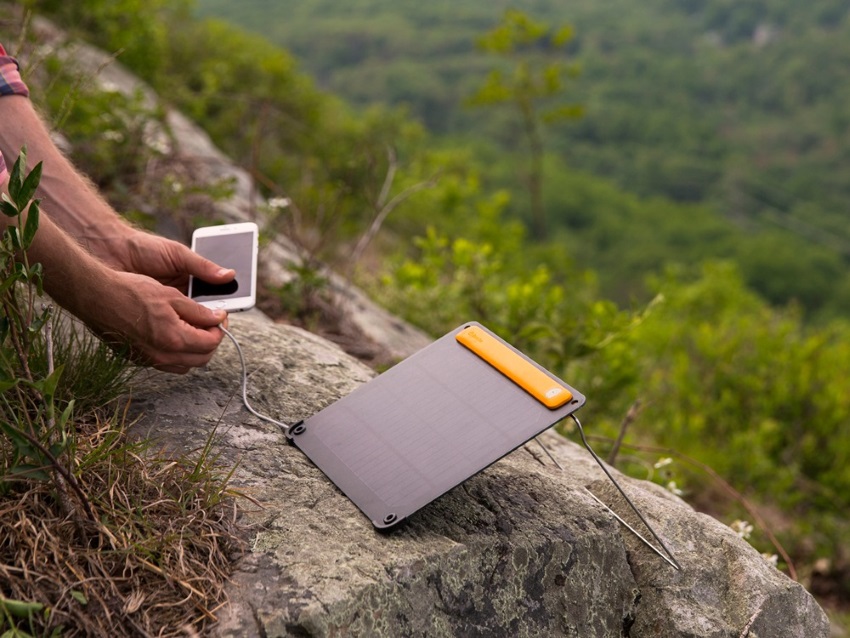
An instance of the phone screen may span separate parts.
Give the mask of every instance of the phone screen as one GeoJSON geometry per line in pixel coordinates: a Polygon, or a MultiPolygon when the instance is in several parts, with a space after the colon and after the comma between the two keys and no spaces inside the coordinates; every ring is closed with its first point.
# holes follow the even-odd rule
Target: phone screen
{"type": "Polygon", "coordinates": [[[236,275],[234,280],[226,284],[211,284],[197,278],[193,280],[191,298],[199,302],[217,301],[237,297],[247,297],[252,295],[253,278],[253,250],[254,232],[244,232],[214,236],[196,237],[195,242],[195,252],[225,268],[235,269],[236,275]]]}

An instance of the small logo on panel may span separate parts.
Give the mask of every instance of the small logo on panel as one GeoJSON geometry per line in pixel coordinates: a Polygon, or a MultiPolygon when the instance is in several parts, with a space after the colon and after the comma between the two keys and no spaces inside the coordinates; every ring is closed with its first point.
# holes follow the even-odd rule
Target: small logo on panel
{"type": "Polygon", "coordinates": [[[545,393],[546,398],[553,398],[557,396],[563,392],[562,388],[555,387],[550,389],[545,393]]]}

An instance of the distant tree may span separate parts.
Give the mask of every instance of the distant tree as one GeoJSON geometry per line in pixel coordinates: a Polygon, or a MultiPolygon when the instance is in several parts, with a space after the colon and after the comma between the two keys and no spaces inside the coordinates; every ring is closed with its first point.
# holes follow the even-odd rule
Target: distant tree
{"type": "Polygon", "coordinates": [[[490,72],[485,82],[467,101],[473,106],[512,105],[519,112],[523,132],[529,151],[529,165],[527,178],[530,200],[533,233],[539,238],[544,237],[547,229],[546,215],[543,203],[543,163],[544,149],[542,131],[544,125],[579,117],[584,113],[582,107],[575,104],[555,103],[565,90],[566,80],[577,76],[579,72],[578,64],[566,64],[563,59],[566,47],[573,37],[573,28],[568,25],[554,28],[545,23],[535,21],[521,11],[510,9],[505,14],[500,24],[480,38],[477,44],[480,49],[506,58],[512,67],[507,71],[496,68],[490,72]]]}

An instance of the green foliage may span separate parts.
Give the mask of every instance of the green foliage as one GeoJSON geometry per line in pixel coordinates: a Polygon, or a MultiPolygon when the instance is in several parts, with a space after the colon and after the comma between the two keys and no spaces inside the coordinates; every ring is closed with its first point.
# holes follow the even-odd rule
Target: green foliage
{"type": "Polygon", "coordinates": [[[293,265],[288,267],[293,277],[276,291],[276,295],[281,305],[281,309],[286,316],[296,320],[299,324],[313,327],[319,324],[324,317],[326,311],[332,307],[328,292],[328,279],[322,272],[321,266],[317,264],[304,263],[298,266],[293,265]]]}
{"type": "MultiPolygon", "coordinates": [[[[6,629],[1,638],[33,638],[40,635],[35,628],[38,624],[36,619],[42,616],[49,617],[50,611],[43,603],[9,599],[0,595],[0,630],[6,629]],[[27,625],[27,630],[21,629],[20,624],[27,625]]],[[[62,628],[56,628],[52,633],[48,634],[51,638],[61,636],[62,628]]]]}
{"type": "Polygon", "coordinates": [[[43,94],[43,101],[56,126],[70,142],[75,165],[94,180],[99,188],[111,193],[124,193],[124,202],[128,201],[126,194],[137,188],[151,160],[166,155],[169,140],[159,140],[153,131],[164,129],[164,113],[161,109],[148,105],[141,91],[132,96],[125,95],[113,87],[100,88],[87,81],[54,57],[46,62],[47,71],[52,74],[51,89],[43,94]]]}
{"type": "Polygon", "coordinates": [[[549,26],[533,21],[528,15],[516,10],[508,10],[500,24],[480,39],[478,43],[482,50],[503,56],[511,60],[513,67],[509,75],[505,75],[501,69],[492,70],[483,84],[467,102],[473,106],[487,106],[505,103],[515,106],[529,151],[528,186],[533,226],[538,239],[544,238],[547,230],[546,214],[543,202],[543,125],[581,116],[583,110],[577,105],[551,104],[564,90],[564,78],[568,75],[574,77],[578,75],[578,67],[574,65],[568,67],[560,60],[551,60],[552,52],[566,47],[572,37],[572,29],[568,26],[561,27],[551,35],[549,26]]]}
{"type": "Polygon", "coordinates": [[[231,178],[201,182],[194,167],[173,152],[174,144],[164,107],[139,90],[129,94],[82,71],[74,64],[66,61],[67,51],[60,50],[45,56],[30,83],[31,99],[44,110],[50,122],[70,144],[69,155],[76,167],[91,179],[113,207],[134,223],[152,229],[163,211],[167,211],[171,220],[191,230],[199,224],[196,215],[205,223],[210,223],[208,203],[232,196],[231,178]]]}
{"type": "MultiPolygon", "coordinates": [[[[495,212],[505,204],[489,201],[474,239],[445,237],[433,230],[416,241],[419,256],[401,261],[382,279],[378,294],[387,305],[437,336],[471,318],[480,320],[591,397],[584,416],[593,433],[613,437],[629,407],[639,401],[643,407],[628,433],[628,440],[677,451],[711,467],[743,493],[756,494],[802,520],[794,532],[813,535],[815,547],[792,546],[798,560],[831,554],[841,566],[850,561],[841,544],[848,527],[842,520],[850,492],[850,430],[850,409],[843,372],[850,364],[850,325],[837,322],[815,332],[806,328],[797,309],[776,310],[748,291],[738,271],[730,264],[708,265],[699,277],[671,273],[655,282],[656,300],[640,312],[624,312],[593,295],[593,287],[576,275],[558,276],[541,264],[534,266],[515,256],[527,254],[520,227],[502,227],[495,212]]],[[[674,489],[686,483],[691,494],[710,487],[712,478],[705,474],[659,472],[646,462],[633,467],[641,477],[653,477],[674,489]]]]}
{"type": "MultiPolygon", "coordinates": [[[[94,336],[61,312],[53,312],[50,320],[52,324],[52,355],[56,362],[60,362],[63,369],[55,390],[54,399],[58,406],[66,407],[73,401],[75,413],[81,415],[96,414],[126,393],[128,385],[139,370],[130,366],[122,354],[94,336]]],[[[47,343],[43,340],[35,340],[29,361],[34,376],[46,375],[50,355],[47,351],[47,343]]]]}
{"type": "Polygon", "coordinates": [[[218,513],[233,494],[228,487],[233,470],[223,470],[213,448],[213,434],[195,459],[154,456],[145,442],[128,443],[124,435],[124,414],[110,403],[127,389],[128,364],[78,326],[51,316],[51,308],[36,309],[42,286],[42,265],[29,263],[28,251],[37,239],[39,208],[35,195],[41,175],[41,165],[26,173],[26,152],[22,150],[9,175],[8,194],[3,194],[0,210],[7,219],[0,244],[0,493],[4,515],[4,541],[0,546],[0,563],[13,567],[40,564],[35,573],[24,569],[4,582],[0,603],[0,630],[3,636],[60,636],[66,625],[85,635],[117,635],[131,623],[145,634],[160,633],[175,620],[170,611],[166,620],[113,604],[140,595],[149,601],[159,597],[170,610],[184,608],[183,615],[199,625],[210,615],[204,606],[221,596],[221,578],[236,544],[230,516],[218,513]],[[163,582],[194,582],[180,591],[151,582],[151,573],[161,575],[163,582]],[[108,575],[121,573],[116,581],[108,575]]]}
{"type": "Polygon", "coordinates": [[[217,21],[201,22],[183,22],[173,25],[175,32],[180,31],[180,37],[175,37],[170,55],[163,60],[167,72],[156,86],[164,95],[168,95],[189,116],[204,123],[214,137],[222,142],[225,150],[233,151],[236,159],[243,160],[251,153],[253,144],[262,144],[269,138],[283,147],[300,146],[315,126],[320,97],[308,79],[296,73],[294,60],[286,53],[255,36],[251,36],[217,21]],[[214,51],[223,52],[219,55],[209,55],[214,51]]]}
{"type": "MultiPolygon", "coordinates": [[[[729,263],[708,264],[698,278],[672,272],[655,282],[661,301],[634,329],[621,336],[618,349],[603,348],[574,379],[594,400],[587,406],[596,430],[613,436],[629,405],[638,400],[643,408],[629,431],[631,440],[675,451],[707,465],[747,497],[775,505],[793,521],[780,536],[798,562],[807,562],[829,555],[838,574],[850,564],[845,541],[849,530],[845,515],[850,491],[850,429],[850,408],[843,371],[850,363],[850,324],[836,321],[815,331],[806,327],[797,308],[773,309],[747,289],[737,269],[729,263]],[[599,396],[594,389],[593,377],[608,375],[625,366],[631,373],[615,395],[599,396]]],[[[691,471],[676,477],[680,486],[687,484],[688,495],[700,502],[713,483],[709,474],[691,471]]],[[[726,511],[731,518],[740,516],[734,503],[725,504],[715,501],[706,504],[716,515],[726,511]]],[[[757,547],[773,552],[765,539],[755,539],[757,547]]]]}
{"type": "Polygon", "coordinates": [[[773,310],[747,291],[738,273],[728,265],[708,265],[701,279],[689,284],[672,277],[660,284],[667,301],[635,331],[635,347],[645,362],[638,391],[648,405],[641,420],[660,443],[699,457],[738,485],[772,494],[783,505],[820,509],[843,508],[850,504],[850,473],[846,472],[850,458],[850,406],[839,371],[850,363],[850,326],[838,322],[811,334],[804,326],[796,310],[773,310]]]}
{"type": "MultiPolygon", "coordinates": [[[[354,117],[341,102],[319,92],[310,79],[298,72],[292,56],[261,39],[216,21],[195,22],[185,21],[170,26],[174,31],[170,53],[163,63],[166,72],[157,88],[188,114],[203,123],[215,141],[253,175],[265,193],[287,199],[291,205],[277,219],[278,228],[285,230],[312,256],[331,257],[338,244],[362,232],[376,206],[390,167],[390,157],[411,158],[422,136],[421,128],[409,120],[403,111],[376,107],[354,117]]],[[[399,162],[391,168],[401,185],[405,177],[399,162]]]]}
{"type": "MultiPolygon", "coordinates": [[[[499,68],[491,72],[484,85],[469,101],[476,106],[511,102],[517,103],[521,110],[530,109],[536,101],[555,97],[563,91],[565,76],[578,77],[577,65],[566,67],[560,59],[552,60],[552,55],[563,51],[572,38],[572,26],[563,26],[553,33],[548,25],[533,21],[528,15],[516,10],[508,10],[499,25],[477,41],[481,50],[499,55],[515,62],[512,75],[507,78],[499,68]]],[[[557,117],[561,110],[546,113],[543,118],[551,119],[557,117]]]]}
{"type": "MultiPolygon", "coordinates": [[[[550,154],[543,163],[559,165],[557,172],[546,169],[545,183],[561,185],[573,171],[607,179],[620,191],[653,201],[662,199],[702,204],[718,218],[714,225],[729,220],[739,248],[731,247],[728,237],[702,236],[703,224],[686,233],[691,208],[666,206],[667,216],[632,249],[653,255],[625,278],[607,268],[616,263],[617,249],[589,251],[582,264],[599,272],[604,294],[625,302],[622,291],[639,289],[646,274],[657,273],[678,254],[677,245],[667,240],[675,233],[705,256],[739,260],[748,283],[780,306],[796,298],[813,314],[847,314],[848,300],[823,295],[824,249],[833,253],[828,271],[840,266],[837,286],[847,290],[846,262],[850,249],[850,234],[842,212],[850,195],[844,174],[850,142],[846,105],[850,99],[850,21],[844,1],[818,0],[802,5],[792,0],[748,2],[611,1],[579,0],[566,6],[553,0],[537,0],[521,7],[536,24],[570,22],[576,30],[565,51],[583,70],[571,83],[571,101],[584,105],[584,116],[569,126],[552,128],[545,141],[550,154]],[[794,275],[800,285],[788,285],[785,269],[744,263],[751,257],[746,242],[771,243],[782,242],[777,254],[798,253],[806,273],[794,275]]],[[[404,104],[434,132],[447,137],[446,144],[470,146],[487,155],[487,182],[516,193],[527,192],[527,181],[517,178],[515,119],[504,109],[464,109],[459,107],[493,68],[491,56],[474,46],[481,34],[495,29],[510,3],[423,3],[410,0],[374,0],[356,9],[338,0],[268,3],[261,0],[246,0],[237,6],[225,0],[197,0],[198,13],[225,17],[289,48],[322,85],[360,104],[404,104]]],[[[608,229],[596,226],[597,216],[585,215],[583,228],[567,227],[579,244],[592,243],[608,229]]],[[[549,188],[544,208],[554,233],[569,218],[549,188]]],[[[529,219],[530,204],[515,195],[510,216],[529,219]]]]}
{"type": "Polygon", "coordinates": [[[0,247],[0,414],[0,429],[4,436],[0,449],[3,459],[0,492],[8,487],[8,482],[22,478],[50,480],[52,471],[58,492],[64,492],[67,481],[76,484],[66,456],[74,444],[73,430],[75,410],[82,409],[91,414],[122,392],[128,379],[127,366],[102,344],[95,344],[53,315],[51,306],[36,307],[43,288],[43,269],[40,263],[31,264],[28,255],[39,226],[39,200],[33,198],[41,177],[42,163],[26,174],[26,150],[22,149],[9,175],[8,194],[3,193],[0,208],[9,221],[5,226],[0,247]]]}
{"type": "Polygon", "coordinates": [[[116,54],[123,63],[136,70],[147,80],[153,80],[160,72],[170,44],[168,25],[186,15],[192,0],[77,0],[70,2],[63,0],[24,0],[25,5],[37,11],[51,14],[66,28],[82,31],[97,44],[109,52],[116,54]]]}
{"type": "Polygon", "coordinates": [[[55,390],[61,375],[61,368],[51,369],[43,376],[33,376],[29,363],[30,353],[49,317],[49,308],[36,312],[35,301],[42,288],[42,268],[40,264],[29,264],[27,252],[35,238],[39,220],[39,200],[33,200],[41,175],[41,163],[26,175],[26,150],[22,149],[9,175],[8,194],[3,193],[0,208],[7,219],[0,244],[0,304],[2,308],[0,338],[0,429],[11,444],[7,466],[9,475],[48,479],[45,471],[68,447],[65,429],[70,413],[68,409],[56,420],[55,390]]]}
{"type": "MultiPolygon", "coordinates": [[[[503,221],[502,212],[510,199],[504,192],[488,197],[473,194],[455,203],[457,213],[469,217],[466,236],[447,237],[431,227],[425,236],[414,240],[417,251],[416,257],[400,258],[373,286],[373,294],[388,307],[435,336],[442,334],[468,320],[480,321],[547,367],[570,379],[577,373],[577,364],[603,348],[619,349],[620,338],[641,321],[641,314],[619,310],[615,304],[597,298],[591,274],[579,272],[557,256],[530,250],[526,243],[522,224],[503,221]]],[[[613,370],[596,385],[600,395],[615,394],[634,372],[622,364],[619,370],[613,370]]]]}

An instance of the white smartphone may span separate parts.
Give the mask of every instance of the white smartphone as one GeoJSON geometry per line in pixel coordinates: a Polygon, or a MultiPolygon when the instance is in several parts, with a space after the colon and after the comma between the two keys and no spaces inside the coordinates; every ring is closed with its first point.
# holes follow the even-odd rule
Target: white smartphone
{"type": "Polygon", "coordinates": [[[192,250],[222,267],[234,269],[236,273],[235,279],[230,283],[218,285],[208,283],[198,278],[190,277],[188,296],[202,305],[215,309],[223,309],[229,312],[246,310],[254,306],[256,299],[257,259],[258,251],[258,228],[255,223],[247,222],[197,228],[192,237],[192,250]]]}

